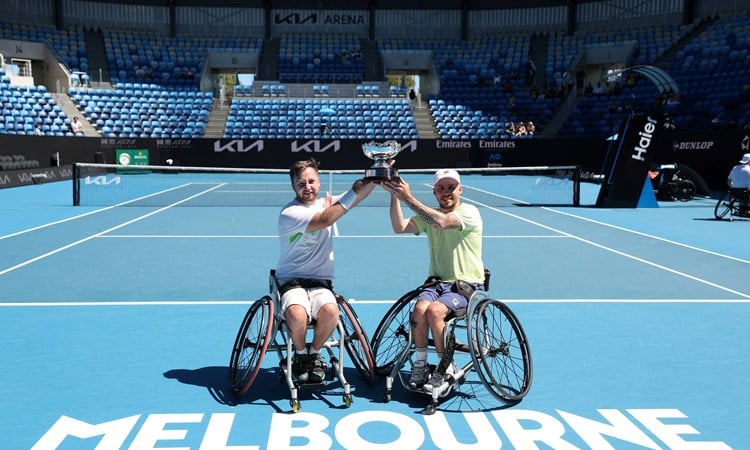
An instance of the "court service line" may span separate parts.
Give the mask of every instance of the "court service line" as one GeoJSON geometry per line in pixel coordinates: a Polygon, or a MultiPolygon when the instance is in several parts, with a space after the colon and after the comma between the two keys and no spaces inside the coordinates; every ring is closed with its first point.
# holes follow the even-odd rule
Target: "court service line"
{"type": "Polygon", "coordinates": [[[24,234],[42,229],[52,226],[75,220],[82,218],[105,211],[115,208],[117,206],[111,206],[99,209],[78,215],[40,225],[32,228],[26,229],[6,235],[0,236],[0,240],[21,235],[24,234]]]}
{"type": "MultiPolygon", "coordinates": [[[[152,300],[154,301],[88,301],[32,302],[0,302],[0,308],[7,307],[13,308],[34,307],[109,307],[152,306],[249,306],[255,301],[241,300],[206,300],[184,301],[152,300]]],[[[560,299],[504,299],[497,299],[509,304],[531,303],[540,304],[563,304],[567,303],[586,304],[625,304],[629,303],[638,304],[750,304],[750,299],[640,299],[598,298],[586,299],[582,298],[560,299]]],[[[352,304],[365,305],[392,305],[397,301],[392,299],[380,300],[360,300],[351,298],[347,301],[352,304]]]]}
{"type": "Polygon", "coordinates": [[[103,212],[125,205],[139,201],[157,195],[179,189],[188,185],[187,183],[171,188],[159,191],[155,193],[142,196],[135,199],[122,202],[91,211],[82,214],[59,220],[16,232],[6,235],[0,236],[0,240],[24,234],[67,222],[103,212]]]}
{"type": "MultiPolygon", "coordinates": [[[[104,239],[188,239],[202,239],[206,238],[211,239],[278,239],[278,235],[136,235],[114,234],[109,234],[97,237],[104,239]]],[[[484,235],[483,238],[488,239],[567,239],[570,237],[557,234],[558,235],[484,235]]],[[[404,235],[346,235],[344,236],[336,236],[337,238],[346,239],[398,239],[421,238],[426,238],[426,236],[404,235]]]]}
{"type": "Polygon", "coordinates": [[[572,238],[587,244],[601,249],[633,260],[671,273],[733,294],[741,297],[750,299],[750,294],[743,293],[732,289],[686,273],[668,267],[624,252],[584,238],[529,219],[490,206],[474,200],[468,200],[494,211],[517,219],[548,230],[553,231],[572,238]]]}
{"type": "Polygon", "coordinates": [[[208,189],[189,197],[130,220],[121,224],[102,231],[43,254],[8,268],[0,271],[0,276],[4,275],[10,272],[38,261],[66,250],[81,244],[98,237],[106,233],[116,230],[154,215],[205,194],[222,186],[223,184],[208,189]]]}
{"type": "Polygon", "coordinates": [[[599,225],[605,226],[619,230],[668,243],[712,255],[747,264],[750,264],[750,261],[743,259],[720,253],[701,248],[653,235],[626,228],[577,215],[563,211],[557,210],[553,208],[543,207],[543,209],[553,212],[599,225]]]}

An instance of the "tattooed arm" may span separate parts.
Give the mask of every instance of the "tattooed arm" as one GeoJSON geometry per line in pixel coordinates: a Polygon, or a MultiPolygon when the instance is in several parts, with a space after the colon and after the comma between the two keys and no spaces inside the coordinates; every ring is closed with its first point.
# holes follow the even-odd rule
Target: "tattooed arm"
{"type": "Polygon", "coordinates": [[[411,219],[404,219],[403,214],[401,210],[400,201],[402,201],[416,214],[431,226],[442,229],[455,228],[460,228],[461,224],[457,217],[453,214],[440,211],[426,206],[412,195],[408,183],[401,178],[400,182],[388,181],[381,184],[385,190],[391,193],[390,213],[393,229],[396,233],[417,232],[417,225],[411,219]]]}

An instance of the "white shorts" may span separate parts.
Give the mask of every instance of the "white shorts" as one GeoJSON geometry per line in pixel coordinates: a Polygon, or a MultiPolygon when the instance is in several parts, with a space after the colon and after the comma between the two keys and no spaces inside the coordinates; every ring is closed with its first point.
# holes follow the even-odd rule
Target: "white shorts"
{"type": "Polygon", "coordinates": [[[317,315],[321,307],[327,304],[336,304],[336,300],[331,290],[324,288],[315,288],[307,289],[300,287],[288,290],[280,299],[281,309],[281,313],[284,314],[289,306],[294,305],[299,305],[305,308],[308,318],[308,323],[312,320],[317,319],[317,315]]]}

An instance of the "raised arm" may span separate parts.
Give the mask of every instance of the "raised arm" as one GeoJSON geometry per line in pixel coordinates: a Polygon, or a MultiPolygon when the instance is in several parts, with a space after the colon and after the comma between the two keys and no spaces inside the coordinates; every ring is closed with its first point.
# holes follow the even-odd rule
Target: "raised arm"
{"type": "Polygon", "coordinates": [[[444,213],[436,209],[431,208],[425,205],[413,196],[410,190],[410,187],[405,180],[401,179],[399,181],[388,181],[383,183],[384,189],[391,193],[392,197],[390,210],[391,220],[393,228],[396,233],[415,232],[417,231],[416,225],[411,221],[403,218],[399,201],[403,201],[412,211],[432,226],[442,229],[455,228],[460,228],[461,224],[457,217],[453,214],[449,213],[444,213]]]}
{"type": "Polygon", "coordinates": [[[358,204],[372,192],[374,184],[366,182],[362,180],[357,180],[353,185],[351,189],[344,194],[337,202],[332,203],[330,197],[326,198],[326,208],[322,211],[314,215],[305,231],[314,231],[325,228],[332,225],[339,219],[346,214],[347,211],[358,204]]]}

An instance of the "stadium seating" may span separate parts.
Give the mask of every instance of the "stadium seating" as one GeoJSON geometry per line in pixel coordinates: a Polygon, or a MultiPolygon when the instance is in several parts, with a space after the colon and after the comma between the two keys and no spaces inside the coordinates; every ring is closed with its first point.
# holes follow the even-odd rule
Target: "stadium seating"
{"type": "Polygon", "coordinates": [[[213,104],[213,94],[206,92],[168,90],[161,86],[153,84],[119,83],[113,89],[95,89],[71,88],[71,98],[89,120],[105,137],[118,137],[185,138],[197,138],[203,135],[210,110],[213,104]]]}
{"type": "Polygon", "coordinates": [[[346,99],[313,99],[234,99],[231,105],[225,131],[225,138],[280,138],[377,139],[414,139],[418,137],[416,126],[408,100],[346,99]]]}
{"type": "Polygon", "coordinates": [[[286,34],[280,39],[278,61],[279,81],[283,83],[358,83],[362,81],[364,65],[360,49],[359,36],[345,34],[339,35],[335,34],[302,33],[298,34],[286,34]]]}
{"type": "Polygon", "coordinates": [[[0,102],[2,109],[0,116],[0,134],[35,135],[35,125],[40,124],[41,134],[49,136],[73,136],[70,127],[70,120],[44,86],[22,86],[12,85],[8,76],[0,68],[0,102]]]}

